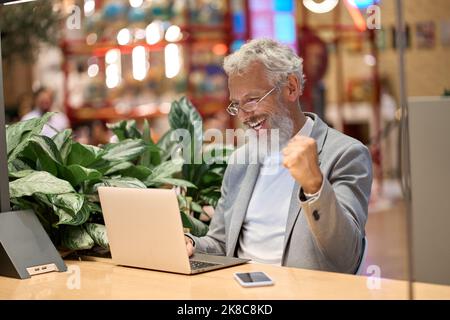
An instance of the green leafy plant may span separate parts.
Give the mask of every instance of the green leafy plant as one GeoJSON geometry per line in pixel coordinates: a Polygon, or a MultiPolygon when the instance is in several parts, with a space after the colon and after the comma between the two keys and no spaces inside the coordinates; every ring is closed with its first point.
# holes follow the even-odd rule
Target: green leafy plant
{"type": "MultiPolygon", "coordinates": [[[[180,201],[181,207],[186,209],[182,212],[186,214],[193,212],[195,218],[199,219],[202,213],[208,215],[202,208],[209,205],[215,207],[220,197],[220,188],[222,183],[223,175],[227,166],[226,162],[233,149],[229,147],[218,146],[203,149],[203,132],[201,129],[201,118],[193,105],[186,98],[182,98],[179,102],[174,102],[172,112],[169,113],[169,121],[171,129],[165,136],[170,136],[173,131],[181,128],[187,130],[191,140],[188,145],[191,147],[188,153],[190,160],[183,164],[181,174],[181,178],[194,184],[196,188],[188,186],[184,195],[185,199],[180,201]]],[[[173,142],[163,149],[173,151],[174,147],[173,139],[170,140],[173,142]]],[[[158,146],[166,146],[167,142],[162,139],[158,146]]],[[[195,229],[200,226],[193,224],[190,229],[195,229]]]]}
{"type": "MultiPolygon", "coordinates": [[[[100,185],[109,186],[139,188],[156,188],[176,186],[180,188],[179,200],[183,224],[185,228],[195,235],[202,236],[208,231],[208,224],[199,220],[205,204],[215,206],[220,195],[220,188],[226,163],[212,163],[225,155],[224,149],[214,149],[207,164],[203,158],[199,164],[182,163],[173,157],[178,144],[169,137],[177,128],[186,128],[194,134],[190,138],[202,143],[202,132],[193,127],[193,122],[201,119],[195,108],[186,98],[173,102],[169,116],[171,128],[157,144],[152,140],[148,122],[144,121],[141,131],[134,120],[120,122],[108,125],[118,138],[118,142],[97,146],[87,145],[74,141],[71,130],[65,130],[50,138],[39,134],[52,113],[47,113],[42,117],[20,122],[7,127],[6,132],[11,201],[14,209],[33,209],[44,227],[57,247],[72,250],[85,250],[97,246],[108,250],[108,242],[97,189],[100,185]]],[[[192,157],[198,156],[202,148],[197,148],[191,153],[192,157]]]]}

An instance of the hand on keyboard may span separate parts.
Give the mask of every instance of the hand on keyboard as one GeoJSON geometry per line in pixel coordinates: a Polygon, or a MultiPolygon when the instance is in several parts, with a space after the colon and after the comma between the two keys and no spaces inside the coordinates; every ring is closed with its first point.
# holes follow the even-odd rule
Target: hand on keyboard
{"type": "Polygon", "coordinates": [[[185,240],[187,252],[189,257],[193,255],[195,251],[195,248],[194,248],[192,239],[186,236],[185,235],[185,240]]]}

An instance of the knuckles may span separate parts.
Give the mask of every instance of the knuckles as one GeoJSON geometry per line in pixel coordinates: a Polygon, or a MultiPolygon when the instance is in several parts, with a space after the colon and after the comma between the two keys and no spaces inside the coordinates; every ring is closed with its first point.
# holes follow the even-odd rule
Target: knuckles
{"type": "Polygon", "coordinates": [[[307,137],[303,136],[296,136],[291,140],[283,151],[284,159],[283,164],[287,167],[302,160],[304,158],[309,158],[312,153],[316,152],[317,148],[316,141],[312,138],[307,137]]]}
{"type": "Polygon", "coordinates": [[[311,148],[316,147],[316,143],[315,139],[309,137],[301,136],[296,136],[289,142],[288,146],[292,146],[291,147],[307,149],[311,148]]]}

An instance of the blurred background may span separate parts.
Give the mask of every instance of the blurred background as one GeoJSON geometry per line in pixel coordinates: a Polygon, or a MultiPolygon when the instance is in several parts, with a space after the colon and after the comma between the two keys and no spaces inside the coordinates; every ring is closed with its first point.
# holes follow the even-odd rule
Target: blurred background
{"type": "MultiPolygon", "coordinates": [[[[291,46],[304,60],[304,69],[307,79],[305,92],[301,99],[303,110],[317,113],[331,126],[360,140],[370,148],[374,164],[374,182],[367,229],[369,248],[366,266],[379,266],[382,278],[408,279],[405,206],[400,185],[399,150],[400,95],[395,0],[354,0],[328,1],[332,6],[319,8],[310,0],[40,0],[16,5],[0,7],[0,22],[6,114],[9,123],[35,116],[44,111],[53,110],[61,112],[51,125],[57,128],[71,127],[78,141],[96,145],[108,142],[112,135],[105,125],[122,119],[135,119],[139,125],[145,119],[149,120],[155,141],[168,129],[167,115],[172,101],[186,94],[204,118],[204,129],[213,128],[223,130],[241,126],[224,111],[228,103],[227,79],[222,69],[223,58],[251,38],[271,37],[291,46]]],[[[450,94],[450,0],[409,0],[403,1],[406,26],[406,96],[441,96],[450,94]]]]}

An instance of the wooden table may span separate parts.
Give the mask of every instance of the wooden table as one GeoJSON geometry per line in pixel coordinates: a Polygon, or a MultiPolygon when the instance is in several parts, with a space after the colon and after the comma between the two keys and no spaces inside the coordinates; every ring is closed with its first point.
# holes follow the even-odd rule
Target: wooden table
{"type": "MultiPolygon", "coordinates": [[[[408,286],[406,281],[381,279],[380,289],[369,289],[367,277],[273,266],[260,264],[248,264],[191,276],[116,266],[109,262],[87,261],[66,261],[68,272],[43,274],[24,280],[0,277],[0,299],[168,299],[218,299],[222,300],[241,299],[408,299],[408,286]],[[275,281],[275,285],[269,287],[243,288],[233,278],[233,272],[249,272],[252,271],[264,271],[275,281]]],[[[450,286],[445,286],[417,283],[415,289],[417,299],[450,299],[450,286]]]]}

